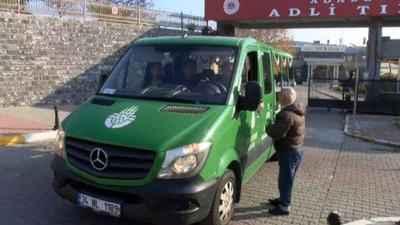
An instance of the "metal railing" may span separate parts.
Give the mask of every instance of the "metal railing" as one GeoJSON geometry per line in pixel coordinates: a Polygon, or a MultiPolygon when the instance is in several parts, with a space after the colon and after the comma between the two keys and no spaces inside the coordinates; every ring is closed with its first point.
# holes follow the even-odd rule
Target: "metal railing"
{"type": "Polygon", "coordinates": [[[139,6],[137,7],[127,7],[95,2],[88,0],[0,0],[0,11],[4,11],[16,13],[32,14],[38,16],[57,17],[67,19],[92,20],[104,20],[117,22],[132,23],[140,25],[155,25],[163,27],[185,30],[199,31],[208,26],[215,27],[215,22],[208,23],[203,17],[190,15],[181,13],[174,13],[162,11],[144,9],[139,6]]]}
{"type": "Polygon", "coordinates": [[[309,89],[308,98],[309,106],[333,108],[352,109],[355,100],[360,107],[360,110],[372,112],[391,112],[400,111],[400,81],[394,80],[384,80],[386,79],[376,80],[360,79],[358,82],[358,87],[355,80],[346,80],[326,78],[309,78],[309,89]],[[355,91],[357,86],[357,91],[355,91]]]}

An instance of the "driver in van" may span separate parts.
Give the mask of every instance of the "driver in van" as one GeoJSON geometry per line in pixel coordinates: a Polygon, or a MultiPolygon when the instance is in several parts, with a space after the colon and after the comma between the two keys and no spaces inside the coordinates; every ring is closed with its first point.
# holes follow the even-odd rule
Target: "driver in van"
{"type": "Polygon", "coordinates": [[[196,75],[197,69],[197,61],[192,59],[188,59],[184,64],[183,71],[183,76],[181,82],[182,85],[189,89],[193,89],[199,82],[199,80],[197,74],[196,75]]]}
{"type": "Polygon", "coordinates": [[[228,78],[232,76],[233,68],[233,63],[227,62],[225,62],[222,66],[221,68],[222,74],[223,77],[228,78]]]}

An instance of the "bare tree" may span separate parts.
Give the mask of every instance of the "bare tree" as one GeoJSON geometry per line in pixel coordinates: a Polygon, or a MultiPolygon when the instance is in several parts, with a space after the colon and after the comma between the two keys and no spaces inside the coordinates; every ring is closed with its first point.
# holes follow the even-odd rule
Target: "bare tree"
{"type": "Polygon", "coordinates": [[[291,38],[289,37],[288,30],[286,29],[236,29],[235,32],[237,37],[252,37],[267,44],[284,51],[289,53],[293,55],[296,54],[295,49],[291,47],[291,38]]]}

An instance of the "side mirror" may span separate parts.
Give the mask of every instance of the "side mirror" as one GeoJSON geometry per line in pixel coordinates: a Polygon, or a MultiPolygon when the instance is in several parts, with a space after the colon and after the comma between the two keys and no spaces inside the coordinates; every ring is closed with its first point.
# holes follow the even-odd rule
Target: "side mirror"
{"type": "Polygon", "coordinates": [[[107,78],[109,76],[106,74],[102,74],[101,76],[100,74],[99,83],[99,89],[101,87],[107,78]]]}
{"type": "Polygon", "coordinates": [[[262,101],[262,89],[260,83],[255,81],[248,81],[245,87],[245,96],[240,96],[239,101],[240,109],[248,111],[256,111],[262,101]]]}

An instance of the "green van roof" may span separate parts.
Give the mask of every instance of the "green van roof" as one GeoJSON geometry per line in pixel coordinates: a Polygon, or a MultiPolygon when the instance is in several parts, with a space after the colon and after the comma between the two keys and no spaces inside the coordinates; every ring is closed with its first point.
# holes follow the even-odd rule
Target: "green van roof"
{"type": "Polygon", "coordinates": [[[176,36],[172,37],[170,36],[168,37],[145,38],[135,40],[133,44],[140,44],[138,45],[147,44],[211,44],[220,45],[235,46],[239,46],[242,42],[246,41],[251,42],[256,42],[256,40],[249,38],[224,37],[218,36],[189,36],[185,38],[182,38],[182,36],[176,36]]]}
{"type": "Polygon", "coordinates": [[[291,58],[291,55],[283,51],[274,48],[262,42],[256,40],[252,38],[225,37],[221,36],[189,36],[183,39],[182,36],[175,36],[173,37],[169,36],[167,37],[143,38],[135,40],[132,44],[137,45],[165,44],[195,44],[216,45],[235,46],[239,47],[240,46],[245,46],[255,44],[266,47],[270,49],[275,53],[279,55],[291,58]]]}

